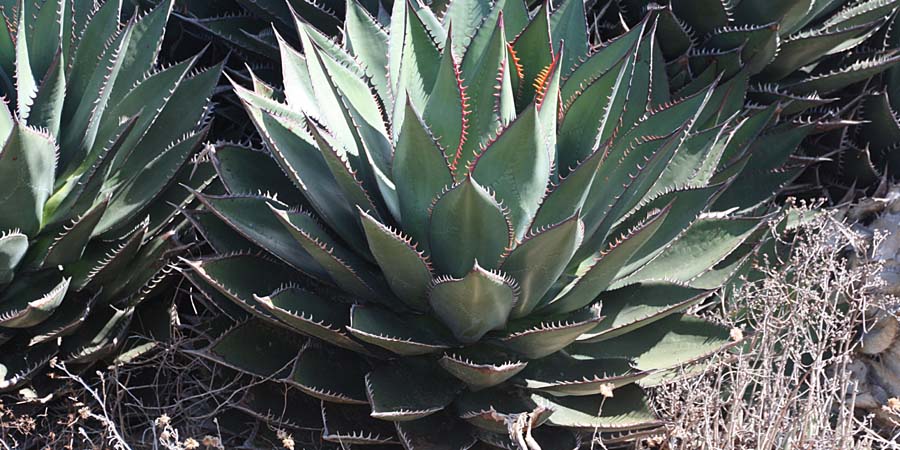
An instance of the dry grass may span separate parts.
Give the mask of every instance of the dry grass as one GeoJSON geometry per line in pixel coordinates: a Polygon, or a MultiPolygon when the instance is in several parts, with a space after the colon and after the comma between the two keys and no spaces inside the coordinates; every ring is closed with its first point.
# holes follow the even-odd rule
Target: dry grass
{"type": "Polygon", "coordinates": [[[48,449],[105,449],[128,450],[132,448],[120,431],[122,424],[114,419],[116,415],[109,408],[116,404],[106,397],[104,388],[107,384],[108,374],[99,371],[94,374],[95,385],[88,384],[82,376],[72,373],[65,365],[50,361],[54,370],[50,374],[55,381],[63,384],[56,396],[36,397],[29,391],[17,397],[7,396],[0,404],[0,446],[5,449],[33,448],[48,449]]]}
{"type": "Polygon", "coordinates": [[[858,383],[853,376],[860,329],[872,325],[865,319],[877,310],[890,310],[889,298],[876,295],[882,283],[877,276],[880,269],[877,264],[847,265],[848,253],[863,259],[872,252],[871,243],[832,216],[824,215],[801,229],[794,241],[783,243],[792,247],[791,257],[761,270],[766,275],[764,279],[742,286],[716,309],[704,313],[739,329],[747,335],[746,345],[731,355],[722,355],[708,362],[701,376],[683,379],[660,388],[656,393],[656,402],[661,414],[672,422],[667,435],[655,440],[656,447],[675,449],[767,450],[820,449],[900,449],[900,436],[896,427],[882,426],[876,432],[871,415],[861,415],[854,409],[858,383]]]}

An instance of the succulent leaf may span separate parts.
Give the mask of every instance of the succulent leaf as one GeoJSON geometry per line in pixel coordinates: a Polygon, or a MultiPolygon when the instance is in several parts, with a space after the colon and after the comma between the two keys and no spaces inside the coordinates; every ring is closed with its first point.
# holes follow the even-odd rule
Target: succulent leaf
{"type": "Polygon", "coordinates": [[[457,279],[449,277],[436,279],[429,296],[429,302],[435,314],[453,333],[457,340],[463,343],[472,343],[477,341],[489,331],[503,328],[506,324],[510,314],[518,299],[519,292],[515,281],[505,276],[482,268],[476,260],[473,268],[462,278],[457,279]]]}
{"type": "Polygon", "coordinates": [[[759,230],[765,221],[753,218],[729,219],[701,218],[695,222],[678,237],[669,244],[658,256],[635,272],[623,277],[612,286],[614,288],[633,283],[654,280],[667,280],[688,283],[717,265],[759,230]]]}
{"type": "Polygon", "coordinates": [[[253,295],[262,308],[294,330],[307,335],[316,337],[337,346],[361,353],[368,353],[363,346],[351,338],[346,328],[350,325],[350,309],[348,305],[328,301],[315,294],[300,288],[295,287],[279,289],[266,296],[253,295]]]}
{"type": "Polygon", "coordinates": [[[53,62],[57,48],[61,54],[62,28],[62,20],[63,12],[66,7],[66,2],[59,0],[51,0],[41,5],[34,18],[34,22],[31,28],[18,34],[19,37],[24,37],[27,33],[29,61],[36,78],[42,78],[49,70],[53,62]]]}
{"type": "Polygon", "coordinates": [[[330,238],[311,215],[302,211],[294,212],[278,209],[270,205],[272,212],[285,227],[297,242],[326,272],[333,283],[344,288],[350,293],[364,299],[372,297],[374,287],[371,281],[368,269],[365,262],[330,238]]]}
{"type": "MultiPolygon", "coordinates": [[[[581,82],[583,87],[572,93],[571,101],[568,96],[564,97],[565,118],[560,126],[559,146],[566,151],[560,153],[559,165],[564,170],[572,170],[581,160],[586,159],[598,140],[608,135],[608,130],[612,129],[619,117],[614,99],[622,95],[624,85],[631,69],[631,56],[624,56],[595,78],[581,82]]],[[[600,61],[589,60],[584,64],[599,65],[600,61]]],[[[563,95],[566,95],[565,89],[570,83],[564,84],[563,95]]],[[[578,75],[577,70],[573,77],[578,75]]]]}
{"type": "Polygon", "coordinates": [[[278,263],[258,256],[236,254],[188,262],[192,273],[200,281],[218,291],[235,303],[256,316],[274,323],[279,323],[272,314],[259,303],[254,297],[259,291],[266,292],[274,292],[290,281],[291,272],[278,263]],[[252,266],[255,270],[244,270],[252,266]]]}
{"type": "Polygon", "coordinates": [[[262,247],[266,248],[278,258],[300,270],[307,271],[313,276],[322,277],[327,276],[324,270],[308,253],[299,251],[300,246],[272,209],[272,205],[287,209],[286,205],[279,205],[276,200],[264,197],[246,195],[240,196],[216,196],[199,194],[198,199],[214,214],[240,234],[250,241],[262,247]]]}
{"type": "Polygon", "coordinates": [[[387,282],[394,293],[409,307],[419,311],[425,311],[428,306],[428,285],[432,277],[432,271],[430,263],[422,253],[417,250],[417,245],[405,236],[381,223],[367,213],[361,210],[360,215],[372,255],[383,270],[387,282]]]}
{"type": "Polygon", "coordinates": [[[372,409],[371,416],[378,419],[399,422],[419,419],[440,411],[450,404],[461,387],[461,383],[435,366],[415,363],[419,362],[412,360],[405,363],[389,363],[374,370],[365,376],[367,392],[372,409]]]}
{"type": "Polygon", "coordinates": [[[722,0],[703,0],[699,1],[683,0],[676,0],[671,2],[671,8],[675,15],[688,22],[688,25],[698,33],[704,35],[711,33],[714,29],[727,26],[730,21],[728,3],[722,0]]]}
{"type": "MultiPolygon", "coordinates": [[[[535,215],[546,190],[551,174],[551,157],[538,118],[537,106],[533,104],[513,122],[499,134],[497,138],[487,146],[472,164],[471,172],[474,179],[481,186],[494,192],[496,197],[508,210],[509,219],[512,224],[516,239],[521,239],[528,231],[528,227],[535,215]]],[[[490,258],[483,258],[484,263],[490,263],[490,258]]]]}
{"type": "Polygon", "coordinates": [[[310,132],[318,146],[322,151],[325,162],[331,172],[333,178],[340,189],[344,199],[355,209],[360,208],[364,210],[374,210],[375,206],[362,182],[357,176],[349,161],[350,156],[337,148],[337,141],[308,119],[307,124],[310,132]]]}
{"type": "Polygon", "coordinates": [[[178,142],[173,143],[170,147],[147,165],[145,169],[117,188],[103,217],[98,224],[94,232],[94,236],[114,233],[122,230],[117,226],[133,219],[140,214],[142,210],[155,200],[172,181],[174,176],[188,161],[205,135],[203,132],[193,134],[178,142]]]}
{"type": "Polygon", "coordinates": [[[319,402],[314,400],[295,389],[286,388],[281,384],[273,382],[260,382],[248,387],[236,403],[235,408],[259,420],[269,421],[278,426],[291,429],[299,429],[308,425],[315,424],[321,427],[322,419],[319,410],[319,402]]]}
{"type": "Polygon", "coordinates": [[[529,359],[540,359],[563,349],[573,342],[580,336],[595,327],[604,318],[600,314],[600,304],[596,304],[566,315],[547,316],[541,319],[527,319],[516,322],[507,327],[504,333],[497,336],[500,345],[529,359]]]}
{"type": "Polygon", "coordinates": [[[414,110],[411,103],[407,102],[399,137],[397,142],[393,165],[393,175],[397,189],[401,220],[413,240],[425,250],[429,250],[427,212],[441,192],[453,183],[450,165],[440,146],[414,110]]]}
{"type": "Polygon", "coordinates": [[[613,229],[613,236],[626,233],[646,218],[654,216],[657,212],[670,205],[668,214],[663,218],[658,230],[634,253],[629,261],[620,269],[620,273],[631,273],[661,252],[663,248],[699,217],[701,211],[708,208],[722,193],[724,186],[720,184],[715,184],[700,188],[692,188],[673,190],[648,200],[627,216],[613,229]]]}
{"type": "Polygon", "coordinates": [[[219,180],[230,194],[237,194],[268,193],[290,206],[305,206],[308,204],[298,189],[285,177],[284,173],[275,160],[266,152],[243,145],[230,143],[221,143],[214,148],[215,153],[211,157],[219,180]]]}
{"type": "Polygon", "coordinates": [[[391,32],[389,63],[391,80],[393,84],[394,102],[392,117],[393,125],[393,136],[397,139],[400,125],[403,124],[408,102],[418,111],[424,111],[430,94],[433,89],[440,65],[440,53],[433,39],[435,36],[429,33],[417,10],[413,8],[411,0],[395,2],[392,27],[397,29],[391,32]]]}
{"type": "Polygon", "coordinates": [[[549,397],[538,395],[533,396],[535,402],[543,408],[553,409],[553,413],[548,420],[548,425],[552,426],[585,431],[610,431],[631,430],[656,427],[663,424],[653,413],[640,388],[632,384],[614,390],[611,399],[601,395],[587,396],[549,397]]]}
{"type": "Polygon", "coordinates": [[[583,90],[595,80],[607,73],[622,59],[632,55],[635,47],[646,32],[646,25],[652,18],[649,14],[641,23],[625,33],[605,43],[600,50],[592,53],[580,64],[573,68],[571,72],[563,73],[565,81],[561,89],[561,97],[564,104],[568,104],[578,96],[577,92],[583,90]]]}
{"type": "Polygon", "coordinates": [[[30,348],[22,354],[5,356],[0,362],[0,391],[7,392],[12,391],[24,385],[48,363],[56,353],[57,347],[51,343],[50,345],[41,345],[30,348]]]}
{"type": "Polygon", "coordinates": [[[516,36],[512,43],[518,61],[521,61],[522,73],[522,78],[517,86],[513,86],[516,90],[517,106],[530,104],[535,97],[536,89],[531,83],[538,78],[540,72],[551,65],[558,49],[552,39],[550,27],[550,1],[544,1],[539,9],[522,32],[516,36]]]}
{"type": "Polygon", "coordinates": [[[848,49],[865,40],[881,23],[874,22],[852,26],[830,27],[819,29],[789,37],[779,44],[778,52],[773,61],[766,66],[761,76],[769,80],[777,80],[785,78],[793,72],[825,56],[848,49]]]}
{"type": "Polygon", "coordinates": [[[462,419],[479,428],[490,432],[508,434],[508,423],[521,417],[526,419],[526,423],[534,429],[545,423],[552,414],[553,410],[541,406],[530,398],[513,392],[509,392],[498,389],[490,389],[484,391],[463,393],[456,403],[457,413],[462,419]]]}
{"type": "MultiPolygon", "coordinates": [[[[706,357],[735,344],[729,335],[729,329],[688,315],[675,314],[658,321],[637,339],[629,339],[627,334],[611,339],[595,343],[577,344],[571,347],[571,355],[578,357],[606,358],[608,357],[633,359],[637,370],[656,370],[667,369],[706,357]]],[[[642,384],[651,386],[660,379],[657,374],[643,380],[642,384]]]]}
{"type": "Polygon", "coordinates": [[[65,74],[63,68],[64,63],[61,50],[59,50],[51,62],[46,74],[38,87],[28,115],[28,124],[33,127],[45,129],[53,136],[59,136],[62,111],[64,103],[66,87],[65,74]]]}
{"type": "Polygon", "coordinates": [[[365,362],[361,359],[349,353],[324,349],[308,343],[300,352],[286,382],[307,394],[311,396],[328,402],[363,405],[368,403],[364,380],[367,369],[365,362]]]}
{"type": "Polygon", "coordinates": [[[72,173],[64,177],[62,184],[48,200],[45,206],[45,215],[47,215],[47,226],[53,227],[72,220],[92,206],[103,188],[114,155],[121,149],[124,142],[136,123],[136,116],[126,120],[117,128],[113,136],[104,147],[89,159],[80,164],[72,173]]]}
{"type": "MultiPolygon", "coordinates": [[[[104,68],[92,72],[82,86],[76,86],[74,92],[83,87],[79,94],[66,96],[80,102],[74,105],[74,112],[70,115],[66,112],[71,110],[66,102],[64,106],[64,115],[63,122],[67,124],[66,128],[60,132],[59,140],[61,149],[59,162],[62,167],[66,167],[73,162],[83,160],[92,150],[102,121],[102,116],[109,105],[113,84],[123,65],[127,46],[132,34],[133,26],[117,32],[114,37],[102,51],[97,68],[104,68]],[[86,93],[99,92],[99,98],[94,98],[86,93]]],[[[70,80],[69,87],[74,83],[70,80]]],[[[114,14],[119,14],[117,9],[114,14]]],[[[111,4],[116,2],[106,2],[111,4]]],[[[101,38],[101,42],[106,40],[101,38]]]]}
{"type": "Polygon", "coordinates": [[[17,102],[17,117],[28,117],[30,106],[29,101],[33,96],[37,89],[37,78],[33,72],[30,54],[34,52],[29,49],[27,27],[25,20],[26,16],[24,9],[24,2],[20,2],[17,27],[15,27],[16,31],[15,42],[15,70],[17,102]]]}
{"type": "Polygon", "coordinates": [[[344,25],[348,50],[360,60],[364,66],[366,73],[371,79],[383,103],[388,105],[392,97],[387,74],[384,70],[388,65],[389,36],[379,23],[360,4],[357,0],[347,0],[347,12],[344,25]]]}
{"type": "Polygon", "coordinates": [[[59,235],[54,237],[41,264],[43,266],[58,266],[74,262],[81,258],[90,240],[92,234],[106,211],[109,204],[109,198],[102,200],[83,216],[74,221],[68,228],[59,235]]]}
{"type": "Polygon", "coordinates": [[[629,360],[617,358],[580,360],[558,353],[533,362],[523,371],[520,377],[527,388],[557,397],[601,395],[611,389],[615,395],[615,389],[631,384],[647,376],[648,372],[634,369],[629,360]]]}
{"type": "Polygon", "coordinates": [[[371,409],[367,406],[341,405],[322,401],[321,406],[324,428],[321,437],[326,441],[341,444],[375,445],[382,444],[399,444],[398,440],[393,426],[387,421],[378,420],[370,416],[371,409]]]}
{"type": "Polygon", "coordinates": [[[472,348],[460,350],[447,351],[438,362],[445,370],[465,383],[472,392],[499,385],[522,371],[528,365],[528,361],[523,361],[500,352],[490,347],[472,348]]]}
{"type": "Polygon", "coordinates": [[[462,71],[467,77],[463,82],[467,96],[467,135],[458,158],[455,162],[457,168],[466,168],[482,146],[487,144],[490,138],[496,134],[502,126],[508,124],[515,115],[512,82],[509,71],[513,70],[508,59],[506,28],[501,15],[492,16],[485,20],[495,20],[496,25],[492,30],[487,27],[480,28],[462,61],[462,71]],[[474,42],[484,41],[483,48],[476,48],[474,42]],[[489,30],[491,34],[485,38],[489,30]]]}
{"type": "Polygon", "coordinates": [[[54,175],[56,168],[57,146],[51,137],[21,124],[16,124],[0,152],[0,179],[7,180],[3,194],[0,194],[0,229],[19,229],[24,235],[35,236],[42,226],[43,208],[53,189],[54,175]]]}
{"type": "Polygon", "coordinates": [[[441,325],[432,319],[426,316],[401,315],[373,306],[354,305],[350,314],[350,323],[347,329],[360,340],[383,348],[401,356],[415,356],[439,352],[452,346],[452,340],[443,329],[441,325]]]}
{"type": "Polygon", "coordinates": [[[133,307],[119,310],[108,307],[90,316],[86,322],[71,334],[64,338],[59,350],[61,357],[65,362],[73,364],[86,364],[94,363],[115,353],[120,343],[124,339],[134,312],[133,307]]]}
{"type": "Polygon", "coordinates": [[[460,55],[470,46],[472,38],[469,34],[471,30],[479,29],[492,11],[498,10],[491,2],[484,0],[465,0],[450,2],[442,18],[442,25],[449,30],[446,43],[454,42],[450,47],[455,54],[460,55]]]}
{"type": "MultiPolygon", "coordinates": [[[[617,98],[610,102],[615,107],[612,117],[617,117],[618,121],[603,123],[603,131],[599,142],[604,143],[618,130],[622,131],[631,129],[647,112],[652,93],[654,44],[656,36],[656,29],[654,25],[642,39],[633,55],[633,60],[627,89],[616,89],[617,98]]],[[[659,135],[662,133],[653,133],[653,135],[659,135]]]]}
{"type": "Polygon", "coordinates": [[[145,221],[129,234],[118,240],[110,242],[93,243],[88,246],[82,259],[69,265],[65,271],[73,278],[72,284],[76,291],[80,291],[91,285],[97,285],[110,281],[129,266],[140,251],[144,240],[147,236],[149,221],[145,221]]]}
{"type": "Polygon", "coordinates": [[[894,1],[878,0],[863,0],[865,1],[855,2],[843,8],[836,14],[831,17],[823,23],[823,27],[827,28],[832,27],[849,27],[870,22],[877,19],[889,16],[891,12],[896,11],[897,7],[894,1]]]}
{"type": "Polygon", "coordinates": [[[291,339],[290,335],[283,330],[265,326],[257,320],[250,320],[232,327],[219,336],[207,348],[194,352],[199,356],[215,361],[239,371],[266,378],[286,375],[290,369],[291,363],[297,355],[301,347],[295,339],[291,339]]]}
{"type": "Polygon", "coordinates": [[[29,245],[28,237],[16,230],[0,233],[0,283],[9,283],[15,277],[15,269],[23,259],[28,249],[29,245]]]}
{"type": "Polygon", "coordinates": [[[277,117],[263,111],[259,125],[263,131],[262,136],[267,143],[272,154],[292,180],[300,189],[326,222],[336,230],[345,239],[355,245],[360,244],[358,223],[355,212],[343,197],[342,191],[333,177],[329,176],[331,172],[323,157],[314,146],[314,141],[308,136],[300,123],[283,117],[277,117]]]}
{"type": "Polygon", "coordinates": [[[792,93],[805,94],[812,93],[827,94],[839,89],[869,78],[894,66],[900,61],[900,56],[889,53],[875,55],[870,58],[855,61],[841,68],[822,73],[814,73],[807,78],[791,83],[786,83],[784,87],[792,93]]]}
{"type": "Polygon", "coordinates": [[[71,278],[62,278],[54,287],[54,281],[61,278],[54,274],[40,274],[29,277],[23,277],[7,288],[0,300],[0,326],[13,329],[23,329],[33,327],[47,320],[62,303],[70,284],[71,278]],[[49,291],[42,291],[49,286],[53,286],[49,291]]]}
{"type": "MultiPolygon", "coordinates": [[[[143,128],[142,124],[138,124],[141,135],[133,150],[117,156],[118,170],[124,173],[142,168],[152,160],[148,155],[157,153],[159,149],[164,149],[183,139],[182,137],[190,135],[205,122],[204,118],[209,111],[209,97],[222,73],[224,67],[221,63],[191,75],[198,70],[192,67],[192,72],[184,76],[178,83],[173,93],[166,99],[165,104],[153,120],[149,128],[143,128]],[[196,123],[185,119],[185,117],[199,118],[196,123]],[[121,159],[126,153],[128,157],[126,162],[121,159]]],[[[143,118],[150,113],[145,114],[149,106],[144,104],[143,111],[139,108],[137,112],[143,118]]]]}
{"type": "Polygon", "coordinates": [[[94,308],[99,295],[96,295],[88,300],[87,305],[64,301],[56,309],[50,317],[39,324],[29,329],[29,333],[32,335],[28,342],[28,347],[33,347],[52,342],[69,335],[74,332],[87,321],[93,308],[94,308]]]}
{"type": "Polygon", "coordinates": [[[555,8],[550,17],[550,28],[553,42],[562,42],[562,50],[561,73],[568,73],[581,59],[589,54],[587,23],[584,8],[584,3],[565,1],[555,4],[555,8]]]}
{"type": "Polygon", "coordinates": [[[604,312],[608,315],[595,328],[579,337],[579,342],[598,342],[610,339],[669,316],[681,312],[709,297],[713,292],[684,287],[680,285],[663,282],[651,282],[634,284],[604,294],[601,298],[604,304],[604,312]]]}
{"type": "Polygon", "coordinates": [[[585,307],[596,299],[598,295],[609,288],[624,265],[634,256],[637,251],[649,241],[664,223],[671,210],[671,204],[667,206],[613,243],[605,250],[583,271],[579,270],[576,278],[542,308],[545,313],[552,314],[567,313],[585,307]]]}
{"type": "Polygon", "coordinates": [[[122,70],[116,78],[110,98],[117,99],[133,88],[136,82],[142,79],[148,71],[152,69],[161,47],[167,22],[174,5],[174,0],[163,0],[148,13],[135,22],[132,35],[125,50],[128,58],[123,64],[122,70]]]}
{"type": "Polygon", "coordinates": [[[580,215],[590,192],[590,188],[595,180],[599,165],[604,163],[606,153],[598,148],[593,152],[567,175],[561,178],[558,184],[551,184],[546,193],[535,216],[532,226],[532,231],[561,222],[574,215],[580,215]]]}
{"type": "Polygon", "coordinates": [[[517,244],[504,261],[500,269],[516,280],[520,290],[520,296],[511,314],[512,319],[516,319],[529,315],[538,305],[541,299],[563,273],[566,267],[566,261],[570,260],[584,237],[583,225],[577,215],[539,232],[531,234],[517,244]]]}
{"type": "Polygon", "coordinates": [[[460,65],[457,58],[453,55],[452,37],[449,37],[443,50],[433,87],[429,94],[422,113],[422,118],[429,127],[439,145],[444,149],[447,158],[451,163],[451,167],[455,172],[460,169],[460,159],[467,133],[468,96],[461,78],[460,65]]]}
{"type": "MultiPolygon", "coordinates": [[[[335,141],[335,152],[341,157],[349,158],[358,156],[359,152],[352,128],[352,123],[342,107],[342,94],[349,96],[359,95],[366,96],[371,102],[369,110],[373,108],[376,115],[378,110],[364,83],[345,67],[334,60],[319,47],[313,40],[312,31],[308,30],[308,26],[298,22],[304,52],[307,56],[306,62],[310,79],[318,104],[324,124],[333,134],[335,141]]],[[[365,104],[360,102],[360,107],[365,104]]]]}
{"type": "Polygon", "coordinates": [[[456,184],[437,198],[432,207],[428,225],[428,235],[432,260],[439,272],[456,277],[463,277],[477,266],[489,269],[497,268],[513,237],[513,231],[504,210],[491,193],[468,175],[464,180],[456,184]]]}

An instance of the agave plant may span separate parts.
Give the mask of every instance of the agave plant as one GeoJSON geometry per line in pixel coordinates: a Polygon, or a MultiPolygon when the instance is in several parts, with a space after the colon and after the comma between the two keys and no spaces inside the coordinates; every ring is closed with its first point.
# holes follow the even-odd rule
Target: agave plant
{"type": "MultiPolygon", "coordinates": [[[[199,37],[201,42],[212,39],[239,53],[241,58],[253,62],[278,61],[279,52],[274,30],[289,31],[293,26],[290,19],[292,11],[309,21],[316,24],[319,29],[331,35],[337,34],[341,27],[344,14],[344,2],[334,0],[314,1],[288,0],[226,0],[214,2],[202,2],[190,1],[176,2],[177,15],[188,25],[187,31],[199,37]]],[[[367,5],[373,13],[377,14],[379,3],[369,0],[367,5]]]]}
{"type": "MultiPolygon", "coordinates": [[[[875,186],[888,161],[897,159],[893,148],[900,142],[888,97],[895,64],[900,60],[895,22],[900,2],[893,0],[795,0],[772,2],[757,0],[726,1],[722,0],[669,0],[664,8],[647,0],[617,0],[612,7],[604,2],[606,28],[614,30],[622,23],[637,23],[647,9],[660,9],[660,41],[673,87],[679,95],[694,91],[717,76],[742,77],[749,83],[749,101],[758,106],[793,100],[786,112],[792,114],[830,112],[838,132],[817,135],[807,148],[808,155],[832,162],[815,167],[806,181],[831,187],[832,191],[846,191],[852,185],[867,187],[875,186]],[[846,128],[841,125],[869,122],[863,127],[846,128]]],[[[823,126],[819,131],[831,131],[835,127],[823,126]]]]}
{"type": "MultiPolygon", "coordinates": [[[[859,125],[846,130],[837,138],[848,151],[839,152],[832,163],[823,166],[816,174],[830,186],[833,195],[842,195],[847,198],[853,198],[856,190],[864,191],[868,190],[867,194],[878,195],[869,188],[876,186],[881,190],[888,188],[880,182],[889,178],[896,179],[900,171],[900,123],[897,111],[900,111],[900,68],[893,67],[864,83],[856,92],[861,98],[854,111],[854,118],[858,120],[859,125]]],[[[895,49],[900,48],[900,33],[897,22],[897,16],[895,12],[883,29],[864,44],[873,48],[884,48],[895,49]]]]}
{"type": "Polygon", "coordinates": [[[0,392],[16,388],[25,383],[53,357],[73,365],[85,365],[110,355],[119,345],[136,306],[154,290],[169,271],[166,266],[179,246],[176,236],[177,210],[193,198],[179,183],[200,188],[213,177],[215,172],[188,164],[205,135],[210,93],[219,76],[220,67],[198,73],[193,59],[164,69],[155,68],[156,57],[172,5],[170,1],[144,15],[120,24],[120,2],[49,0],[3,4],[4,19],[0,38],[0,87],[9,107],[0,109],[0,134],[5,140],[0,155],[0,336],[0,392]]]}
{"type": "MultiPolygon", "coordinates": [[[[173,13],[173,22],[169,27],[160,57],[161,61],[181,61],[203,51],[204,57],[202,61],[210,65],[225,59],[230,76],[245,82],[250,82],[249,68],[257,77],[274,84],[280,78],[278,45],[275,36],[275,29],[293,39],[292,10],[332,36],[340,31],[344,14],[344,2],[335,0],[314,1],[294,0],[230,0],[206,1],[176,0],[173,13]]],[[[219,139],[240,140],[254,131],[250,122],[226,81],[216,91],[216,122],[209,134],[219,139]]],[[[374,15],[383,10],[382,2],[367,0],[367,6],[374,15]]],[[[163,2],[160,0],[131,0],[138,3],[152,6],[163,2]]]]}
{"type": "Polygon", "coordinates": [[[896,48],[872,49],[861,45],[887,23],[900,4],[895,0],[791,0],[775,3],[759,0],[742,0],[734,2],[719,0],[671,0],[665,8],[654,2],[639,0],[619,0],[619,8],[609,8],[636,24],[646,9],[660,9],[661,50],[669,64],[667,69],[672,76],[672,85],[677,88],[691,83],[702,85],[722,72],[730,77],[744,70],[751,80],[751,99],[759,103],[767,104],[787,98],[796,100],[793,109],[807,108],[828,103],[828,95],[856,82],[865,80],[897,63],[896,48]]]}
{"type": "Polygon", "coordinates": [[[735,343],[727,330],[686,313],[747,266],[758,244],[772,196],[803,169],[784,165],[814,124],[796,125],[778,120],[784,105],[744,112],[746,86],[739,80],[715,80],[683,98],[672,97],[658,37],[664,17],[654,11],[623,35],[596,50],[589,47],[583,2],[544,3],[531,15],[521,0],[455,0],[433,8],[411,1],[395,2],[387,29],[354,0],[347,3],[344,38],[339,44],[295,16],[302,53],[279,37],[285,90],[278,90],[256,79],[252,88],[234,86],[265,143],[264,151],[226,143],[216,146],[212,160],[228,193],[198,196],[205,208],[189,214],[218,255],[189,261],[191,280],[236,323],[196,353],[216,362],[269,380],[250,389],[238,408],[289,426],[323,426],[324,440],[344,444],[400,444],[410,449],[466,449],[480,442],[503,448],[576,448],[586,434],[598,432],[612,442],[659,425],[641,389],[659,382],[680,367],[735,343]],[[321,417],[308,409],[321,401],[321,417]]]}

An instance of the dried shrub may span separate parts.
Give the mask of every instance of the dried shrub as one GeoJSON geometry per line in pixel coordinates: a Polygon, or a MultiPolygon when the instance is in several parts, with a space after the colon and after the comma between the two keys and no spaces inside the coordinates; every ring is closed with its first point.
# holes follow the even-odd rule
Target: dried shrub
{"type": "Polygon", "coordinates": [[[745,283],[716,308],[700,312],[734,327],[734,333],[745,335],[745,344],[731,354],[720,355],[704,364],[698,377],[684,376],[659,388],[654,397],[659,410],[671,423],[667,435],[645,440],[644,446],[682,450],[703,449],[745,449],[766,450],[799,449],[900,449],[897,431],[889,428],[874,429],[872,415],[860,414],[855,408],[859,382],[854,378],[854,366],[861,333],[873,311],[887,311],[892,309],[891,298],[880,294],[882,283],[879,264],[847,264],[848,256],[864,260],[880,242],[859,234],[832,214],[822,214],[799,229],[792,241],[783,243],[791,247],[790,255],[786,260],[758,267],[765,277],[757,281],[745,283]]]}

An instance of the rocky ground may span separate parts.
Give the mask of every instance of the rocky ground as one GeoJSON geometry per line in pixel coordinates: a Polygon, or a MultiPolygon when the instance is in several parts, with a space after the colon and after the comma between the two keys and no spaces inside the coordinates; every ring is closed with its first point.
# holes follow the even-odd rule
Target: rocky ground
{"type": "Polygon", "coordinates": [[[870,311],[863,327],[863,338],[858,350],[859,357],[852,366],[854,373],[860,384],[856,401],[857,407],[874,415],[883,426],[890,427],[900,426],[900,306],[895,297],[900,296],[900,185],[895,185],[848,209],[848,218],[859,222],[852,228],[868,240],[872,249],[867,259],[855,258],[854,264],[874,264],[878,266],[877,274],[880,284],[873,294],[879,307],[870,311]]]}

